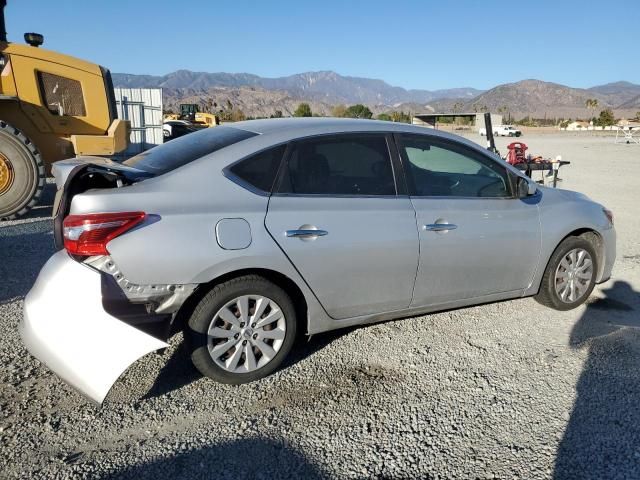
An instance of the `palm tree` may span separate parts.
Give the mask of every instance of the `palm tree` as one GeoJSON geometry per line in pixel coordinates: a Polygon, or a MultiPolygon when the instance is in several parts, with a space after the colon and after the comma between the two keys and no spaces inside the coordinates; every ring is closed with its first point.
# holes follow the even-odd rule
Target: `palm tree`
{"type": "Polygon", "coordinates": [[[585,103],[586,107],[591,111],[590,119],[589,119],[591,122],[594,117],[594,113],[598,106],[598,100],[596,99],[587,99],[585,103]]]}

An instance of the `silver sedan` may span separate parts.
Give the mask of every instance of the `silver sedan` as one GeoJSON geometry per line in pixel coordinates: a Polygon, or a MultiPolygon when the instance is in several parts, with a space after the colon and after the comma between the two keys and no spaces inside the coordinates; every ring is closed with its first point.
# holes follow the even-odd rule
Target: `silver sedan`
{"type": "Polygon", "coordinates": [[[78,158],[54,164],[57,187],[54,234],[59,250],[45,265],[26,299],[20,331],[28,350],[74,387],[100,404],[121,372],[143,355],[166,346],[168,332],[184,329],[193,362],[202,374],[220,382],[245,383],[273,373],[291,350],[297,333],[309,335],[339,328],[488,302],[531,296],[554,309],[567,310],[584,303],[596,284],[609,278],[615,258],[615,233],[611,211],[577,193],[539,186],[496,156],[460,137],[409,125],[376,121],[333,119],[281,119],[243,122],[196,132],[119,163],[97,158],[78,158]]]}

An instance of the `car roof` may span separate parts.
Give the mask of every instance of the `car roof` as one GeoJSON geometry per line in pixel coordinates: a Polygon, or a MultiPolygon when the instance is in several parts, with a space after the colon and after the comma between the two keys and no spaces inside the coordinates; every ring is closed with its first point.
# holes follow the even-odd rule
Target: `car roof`
{"type": "Polygon", "coordinates": [[[418,127],[404,123],[400,123],[376,120],[326,117],[296,117],[292,118],[261,119],[238,122],[226,125],[231,127],[238,128],[261,134],[266,134],[284,129],[292,131],[303,130],[307,131],[316,130],[318,134],[324,133],[354,131],[417,131],[424,133],[424,127],[418,127]]]}
{"type": "Polygon", "coordinates": [[[377,120],[325,117],[297,117],[294,118],[260,119],[224,124],[224,126],[241,129],[259,134],[265,143],[270,141],[279,142],[312,136],[339,133],[377,132],[398,133],[411,133],[423,135],[427,135],[462,143],[472,148],[486,152],[480,145],[463,137],[431,128],[403,123],[377,120]]]}

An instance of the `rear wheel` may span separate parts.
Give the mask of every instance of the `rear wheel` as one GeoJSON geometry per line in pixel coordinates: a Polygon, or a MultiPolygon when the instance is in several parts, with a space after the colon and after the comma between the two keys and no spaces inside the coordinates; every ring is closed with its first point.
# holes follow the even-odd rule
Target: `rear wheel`
{"type": "Polygon", "coordinates": [[[13,219],[25,214],[38,202],[45,184],[45,170],[41,156],[30,140],[19,130],[0,120],[0,219],[13,219]]]}
{"type": "Polygon", "coordinates": [[[575,308],[585,302],[594,288],[598,269],[597,256],[592,243],[582,237],[569,237],[561,243],[551,257],[543,276],[539,293],[535,298],[539,303],[558,310],[569,310],[575,308]]]}
{"type": "Polygon", "coordinates": [[[193,363],[202,374],[219,382],[233,384],[242,384],[263,378],[273,372],[282,362],[292,348],[296,335],[296,318],[294,306],[289,296],[278,286],[257,275],[248,275],[227,281],[215,287],[202,298],[188,322],[188,338],[193,363]]]}

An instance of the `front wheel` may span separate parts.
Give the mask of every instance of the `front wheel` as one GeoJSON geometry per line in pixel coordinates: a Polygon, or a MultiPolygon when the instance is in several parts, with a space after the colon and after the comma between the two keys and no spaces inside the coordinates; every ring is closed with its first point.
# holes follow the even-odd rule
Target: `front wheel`
{"type": "Polygon", "coordinates": [[[249,275],[233,279],[216,286],[202,298],[188,322],[188,339],[193,363],[202,374],[221,383],[240,384],[257,380],[270,374],[280,365],[292,348],[296,335],[296,313],[291,299],[280,287],[257,275],[249,275]]]}
{"type": "Polygon", "coordinates": [[[542,279],[540,290],[535,298],[539,303],[557,310],[569,310],[577,307],[586,301],[594,288],[598,269],[597,255],[593,246],[589,241],[582,237],[568,237],[556,249],[550,259],[542,279]]]}
{"type": "Polygon", "coordinates": [[[0,120],[0,219],[15,219],[27,213],[38,201],[43,190],[45,182],[45,171],[41,155],[30,140],[19,130],[0,120]]]}

